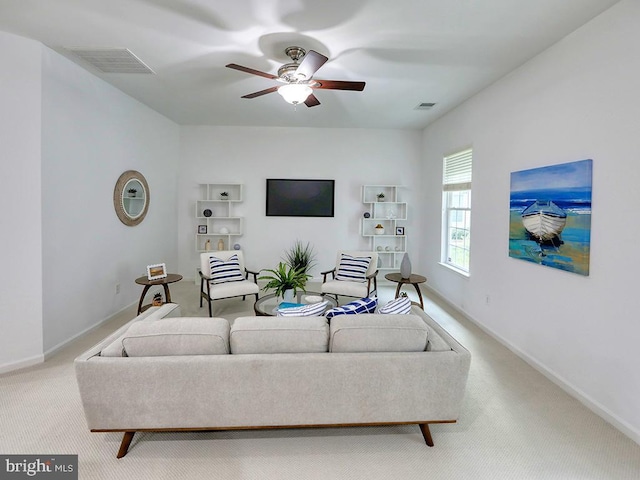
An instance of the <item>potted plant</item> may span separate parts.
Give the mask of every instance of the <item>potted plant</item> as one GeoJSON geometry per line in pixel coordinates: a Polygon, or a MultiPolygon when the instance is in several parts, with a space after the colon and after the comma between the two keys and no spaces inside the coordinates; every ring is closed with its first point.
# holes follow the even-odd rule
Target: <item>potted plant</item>
{"type": "Polygon", "coordinates": [[[281,261],[276,269],[264,269],[261,271],[269,272],[269,275],[261,275],[259,279],[268,281],[262,289],[265,290],[274,289],[275,295],[285,297],[285,292],[291,291],[292,296],[296,294],[298,289],[304,290],[307,280],[312,277],[300,269],[296,269],[281,261]]]}
{"type": "Polygon", "coordinates": [[[377,224],[375,228],[375,233],[378,235],[384,234],[384,226],[381,224],[377,224]]]}
{"type": "Polygon", "coordinates": [[[224,191],[220,193],[220,198],[223,200],[228,200],[229,196],[229,193],[226,191],[224,191]]]}
{"type": "Polygon", "coordinates": [[[134,188],[130,188],[128,191],[129,196],[132,197],[136,197],[137,191],[138,190],[134,188]]]}
{"type": "Polygon", "coordinates": [[[383,192],[379,192],[381,193],[377,194],[377,199],[379,202],[383,202],[385,198],[385,194],[383,192]]]}
{"type": "Polygon", "coordinates": [[[302,270],[306,275],[311,268],[315,265],[315,253],[309,243],[305,245],[298,239],[294,244],[285,254],[285,262],[291,267],[297,270],[302,270]]]}

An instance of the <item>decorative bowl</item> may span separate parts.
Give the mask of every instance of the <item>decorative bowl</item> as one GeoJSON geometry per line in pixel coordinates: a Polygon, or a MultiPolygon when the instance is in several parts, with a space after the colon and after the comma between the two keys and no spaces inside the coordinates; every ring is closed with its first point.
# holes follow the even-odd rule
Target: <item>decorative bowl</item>
{"type": "Polygon", "coordinates": [[[321,302],[323,299],[323,297],[322,296],[312,295],[308,295],[304,298],[306,302],[310,304],[315,303],[321,302]]]}

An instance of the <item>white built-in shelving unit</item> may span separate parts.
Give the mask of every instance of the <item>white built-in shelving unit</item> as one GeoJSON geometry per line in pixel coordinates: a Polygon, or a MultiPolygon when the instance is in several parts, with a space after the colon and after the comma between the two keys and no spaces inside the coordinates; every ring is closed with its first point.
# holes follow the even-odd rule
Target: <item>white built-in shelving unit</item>
{"type": "Polygon", "coordinates": [[[232,249],[237,240],[243,233],[243,217],[234,215],[234,205],[243,201],[243,184],[215,183],[217,184],[199,184],[199,198],[196,202],[195,209],[195,216],[197,223],[195,238],[195,250],[199,253],[206,251],[206,244],[208,239],[212,250],[218,250],[218,244],[221,239],[224,244],[224,250],[232,249]],[[200,226],[206,227],[206,233],[200,233],[200,226]],[[228,196],[221,196],[221,192],[227,192],[228,196]]]}
{"type": "Polygon", "coordinates": [[[403,201],[402,193],[403,187],[398,185],[362,185],[362,201],[365,206],[365,211],[369,213],[369,218],[363,217],[361,221],[361,235],[370,240],[371,249],[377,252],[379,257],[378,266],[380,271],[398,270],[404,254],[407,250],[407,235],[397,231],[397,227],[404,228],[403,221],[407,220],[407,203],[403,201]],[[375,227],[379,225],[385,229],[381,234],[375,227]],[[384,193],[384,199],[380,201],[378,195],[384,193]]]}

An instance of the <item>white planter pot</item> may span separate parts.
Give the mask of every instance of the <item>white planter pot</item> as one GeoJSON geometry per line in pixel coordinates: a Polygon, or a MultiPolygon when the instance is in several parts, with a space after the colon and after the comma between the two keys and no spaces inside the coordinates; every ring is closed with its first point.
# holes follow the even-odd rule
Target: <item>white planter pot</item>
{"type": "Polygon", "coordinates": [[[294,303],[294,290],[292,289],[288,289],[283,292],[283,298],[284,302],[290,303],[294,303]]]}

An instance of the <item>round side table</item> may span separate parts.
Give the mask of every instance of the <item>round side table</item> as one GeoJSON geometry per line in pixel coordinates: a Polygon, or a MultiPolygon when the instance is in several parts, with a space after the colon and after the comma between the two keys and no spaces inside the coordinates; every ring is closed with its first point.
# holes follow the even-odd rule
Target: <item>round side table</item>
{"type": "Polygon", "coordinates": [[[168,285],[182,280],[182,275],[176,274],[167,274],[167,277],[155,280],[150,280],[145,276],[139,277],[134,282],[140,285],[145,285],[139,301],[137,313],[138,315],[152,305],[150,304],[143,306],[144,298],[151,286],[155,286],[162,285],[164,290],[166,302],[171,304],[171,298],[168,285]]]}
{"type": "Polygon", "coordinates": [[[401,288],[405,284],[409,284],[413,285],[418,295],[419,303],[413,302],[415,305],[419,305],[424,311],[424,307],[422,295],[419,286],[420,283],[424,283],[428,280],[424,276],[416,274],[411,274],[409,278],[402,278],[401,273],[389,273],[385,275],[386,279],[393,282],[398,283],[395,294],[395,298],[399,298],[401,288]]]}

